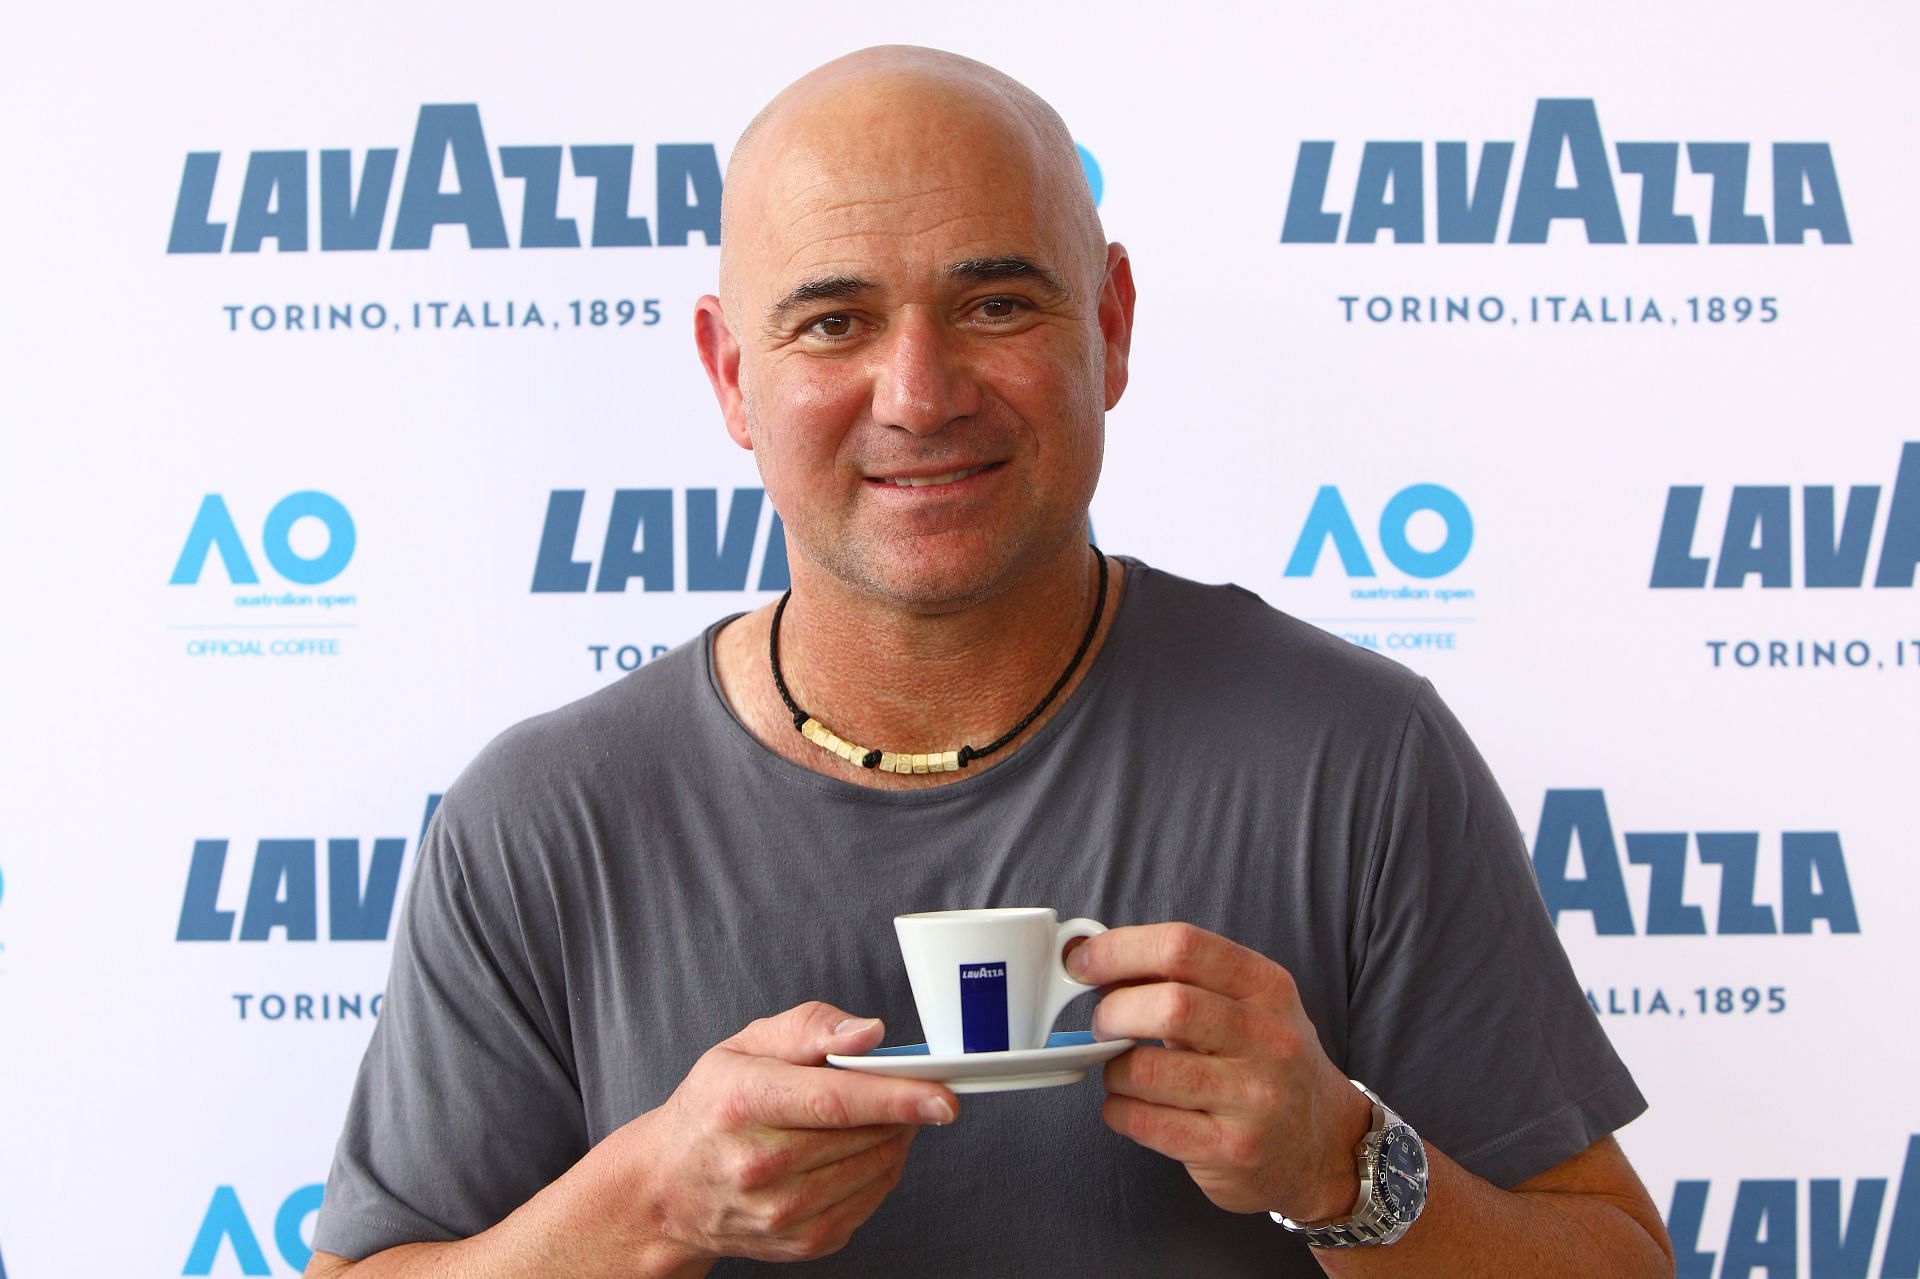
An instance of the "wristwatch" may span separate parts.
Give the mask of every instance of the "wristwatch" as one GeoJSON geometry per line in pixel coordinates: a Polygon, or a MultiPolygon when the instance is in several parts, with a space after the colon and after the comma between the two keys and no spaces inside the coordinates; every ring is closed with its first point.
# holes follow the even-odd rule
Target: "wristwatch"
{"type": "Polygon", "coordinates": [[[1389,1245],[1400,1239],[1419,1216],[1427,1201],[1428,1165],[1425,1148],[1417,1133],[1358,1080],[1349,1081],[1373,1103],[1373,1125],[1356,1150],[1360,1188],[1352,1214],[1343,1219],[1318,1222],[1297,1222],[1275,1212],[1269,1215],[1286,1229],[1305,1235],[1308,1243],[1315,1248],[1340,1248],[1389,1245]]]}

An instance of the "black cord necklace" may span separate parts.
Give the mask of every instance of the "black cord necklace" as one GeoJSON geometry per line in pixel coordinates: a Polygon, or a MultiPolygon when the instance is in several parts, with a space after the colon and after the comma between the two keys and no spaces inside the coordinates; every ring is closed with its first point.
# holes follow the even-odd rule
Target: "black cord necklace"
{"type": "Polygon", "coordinates": [[[796,704],[783,678],[778,653],[781,619],[791,595],[790,588],[779,600],[772,620],[769,642],[769,660],[773,679],[798,731],[811,742],[849,762],[865,768],[898,773],[931,773],[956,771],[1008,744],[1038,717],[1065,686],[1085,656],[1095,636],[1103,614],[1108,578],[1107,560],[1095,547],[1099,570],[1096,602],[1088,627],[1065,670],[1028,714],[1001,736],[981,749],[965,744],[957,750],[923,753],[899,753],[861,747],[840,737],[796,704]]]}

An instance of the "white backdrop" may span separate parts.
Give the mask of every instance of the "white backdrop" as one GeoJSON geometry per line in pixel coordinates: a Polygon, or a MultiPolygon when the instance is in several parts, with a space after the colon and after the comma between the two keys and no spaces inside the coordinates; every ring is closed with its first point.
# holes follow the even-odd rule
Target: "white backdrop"
{"type": "Polygon", "coordinates": [[[7,829],[0,869],[0,1277],[295,1273],[388,960],[387,931],[431,801],[493,732],[590,691],[722,613],[759,604],[772,526],[749,458],[726,441],[690,344],[690,304],[715,282],[716,248],[660,243],[738,131],[769,94],[814,64],[872,42],[932,43],[993,62],[1055,102],[1098,167],[1106,229],[1132,250],[1141,297],[1132,389],[1114,415],[1094,522],[1102,545],[1203,580],[1228,580],[1428,673],[1479,740],[1530,837],[1577,968],[1653,1105],[1621,1138],[1674,1226],[1684,1275],[1920,1275],[1920,976],[1904,908],[1915,900],[1920,436],[1908,403],[1918,184],[1906,155],[1920,27],[1911,9],[1624,5],[1551,17],[1536,6],[1044,8],[1020,18],[861,1],[818,11],[211,5],[17,16],[0,59],[8,198],[0,202],[4,526],[14,622],[3,629],[7,829]],[[545,528],[553,582],[597,576],[615,510],[639,511],[652,562],[622,590],[532,590],[545,528]],[[595,246],[595,169],[631,155],[630,199],[600,211],[604,238],[644,216],[654,246],[595,246]],[[506,247],[470,248],[468,226],[438,226],[426,251],[392,247],[446,187],[484,242],[495,202],[506,247]],[[377,249],[323,249],[344,223],[331,150],[343,152],[377,249]],[[1457,142],[1492,243],[1438,243],[1457,224],[1457,142]],[[713,509],[759,523],[714,565],[713,509]],[[467,170],[427,126],[480,124],[467,170]],[[397,152],[383,214],[364,201],[382,149],[397,152]],[[1282,231],[1332,216],[1338,243],[1283,242],[1282,231]],[[570,217],[585,248],[530,247],[570,217]],[[1346,243],[1355,211],[1401,228],[1346,243]],[[1673,217],[1642,207],[1666,166],[1673,217]],[[1528,244],[1526,205],[1561,215],[1528,244]],[[1655,573],[1726,586],[1658,588],[1655,573]]]}

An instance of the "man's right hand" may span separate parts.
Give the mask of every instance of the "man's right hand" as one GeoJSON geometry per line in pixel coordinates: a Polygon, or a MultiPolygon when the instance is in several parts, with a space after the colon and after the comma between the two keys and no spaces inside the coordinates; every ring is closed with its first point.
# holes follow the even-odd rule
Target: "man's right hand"
{"type": "Polygon", "coordinates": [[[355,1264],[317,1252],[307,1276],[455,1275],[699,1276],[722,1256],[791,1262],[825,1256],[842,1248],[899,1182],[910,1141],[921,1125],[950,1123],[957,1115],[956,1097],[942,1085],[823,1068],[827,1053],[861,1054],[879,1045],[883,1025],[814,1001],[751,1024],[704,1054],[666,1102],[610,1134],[571,1170],[493,1228],[461,1243],[403,1245],[355,1264]]]}
{"type": "Polygon", "coordinates": [[[812,1002],[754,1023],[704,1054],[668,1101],[608,1138],[636,1179],[635,1194],[648,1207],[646,1232],[691,1263],[735,1256],[775,1262],[823,1257],[842,1248],[899,1181],[911,1140],[921,1125],[950,1123],[957,1115],[956,1097],[942,1085],[822,1069],[827,1053],[864,1053],[879,1044],[883,1027],[878,1019],[859,1019],[826,1003],[812,1002]]]}

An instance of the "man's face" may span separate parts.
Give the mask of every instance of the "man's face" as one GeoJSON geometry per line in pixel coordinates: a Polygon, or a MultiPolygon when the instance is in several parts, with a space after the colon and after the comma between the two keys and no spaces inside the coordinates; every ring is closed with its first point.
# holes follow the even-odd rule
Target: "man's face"
{"type": "MultiPolygon", "coordinates": [[[[737,404],[729,406],[729,430],[751,449],[799,556],[861,592],[923,607],[957,606],[991,596],[1085,533],[1085,516],[1101,464],[1104,413],[1123,389],[1132,286],[1121,250],[1102,258],[1088,221],[1072,208],[1072,189],[1030,128],[976,102],[945,100],[899,86],[830,93],[789,113],[756,142],[756,165],[730,227],[726,327],[737,346],[737,404]]],[[[700,335],[708,357],[710,320],[700,335]]],[[[725,351],[707,362],[724,369],[725,351]]]]}

